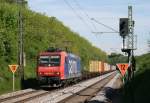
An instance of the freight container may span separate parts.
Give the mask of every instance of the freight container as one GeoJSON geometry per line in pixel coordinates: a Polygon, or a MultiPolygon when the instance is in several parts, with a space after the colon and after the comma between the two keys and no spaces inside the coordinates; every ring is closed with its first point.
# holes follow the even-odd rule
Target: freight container
{"type": "Polygon", "coordinates": [[[89,64],[89,72],[99,72],[100,73],[104,71],[104,63],[101,61],[90,61],[89,64]]]}
{"type": "Polygon", "coordinates": [[[104,72],[104,62],[100,61],[99,62],[99,71],[100,73],[104,72]]]}
{"type": "Polygon", "coordinates": [[[116,70],[116,66],[112,65],[111,68],[111,70],[116,70]]]}
{"type": "Polygon", "coordinates": [[[104,71],[110,71],[110,65],[108,63],[104,63],[104,71]]]}
{"type": "Polygon", "coordinates": [[[98,70],[98,61],[90,61],[89,64],[89,72],[97,72],[98,70]]]}

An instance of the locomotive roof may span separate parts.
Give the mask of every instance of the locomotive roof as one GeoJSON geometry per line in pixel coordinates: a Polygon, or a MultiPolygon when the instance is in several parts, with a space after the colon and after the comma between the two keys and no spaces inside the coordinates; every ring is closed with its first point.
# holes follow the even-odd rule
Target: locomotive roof
{"type": "Polygon", "coordinates": [[[65,51],[60,51],[54,52],[50,52],[44,51],[46,52],[41,52],[40,55],[48,55],[52,54],[53,55],[57,54],[66,53],[65,51]]]}
{"type": "Polygon", "coordinates": [[[68,53],[65,51],[60,51],[54,52],[50,52],[44,51],[46,52],[42,52],[38,55],[59,55],[63,54],[67,55],[71,57],[77,58],[81,58],[80,57],[72,53],[68,53]]]}
{"type": "Polygon", "coordinates": [[[61,55],[62,54],[67,55],[71,57],[77,58],[81,58],[80,57],[72,53],[69,53],[64,50],[60,48],[57,48],[51,47],[49,48],[45,51],[40,53],[39,55],[61,55]]]}

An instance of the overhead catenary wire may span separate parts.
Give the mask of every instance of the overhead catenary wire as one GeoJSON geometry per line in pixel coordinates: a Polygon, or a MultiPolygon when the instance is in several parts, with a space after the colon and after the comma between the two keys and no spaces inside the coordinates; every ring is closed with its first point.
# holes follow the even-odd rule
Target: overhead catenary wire
{"type": "Polygon", "coordinates": [[[97,29],[93,22],[91,22],[91,18],[87,12],[85,10],[79,3],[77,0],[74,0],[74,1],[79,8],[84,14],[90,22],[94,29],[97,30],[97,29]]]}
{"type": "MultiPolygon", "coordinates": [[[[73,0],[82,12],[84,13],[85,17],[89,18],[88,19],[93,21],[113,31],[111,32],[93,32],[93,31],[86,21],[84,19],[81,15],[77,12],[76,11],[72,6],[67,0],[64,0],[64,1],[67,5],[70,9],[71,7],[71,9],[78,18],[89,28],[90,28],[90,29],[92,32],[93,33],[102,33],[100,34],[105,33],[118,33],[120,32],[111,27],[100,22],[95,19],[90,17],[88,14],[89,13],[85,13],[87,12],[82,8],[84,7],[81,7],[81,6],[78,2],[77,0],[73,0]]],[[[97,30],[96,27],[93,22],[90,22],[93,26],[95,29],[96,30],[97,30]]]]}
{"type": "MultiPolygon", "coordinates": [[[[115,32],[113,33],[118,33],[120,32],[111,27],[100,22],[93,18],[90,19],[101,25],[113,31],[115,32]]],[[[111,31],[111,33],[112,33],[112,32],[111,31]]]]}
{"type": "Polygon", "coordinates": [[[72,6],[67,0],[63,0],[66,4],[74,13],[86,26],[92,31],[91,27],[90,27],[86,21],[85,21],[83,17],[82,19],[82,15],[81,17],[72,6]]]}
{"type": "MultiPolygon", "coordinates": [[[[114,32],[91,32],[94,33],[102,33],[100,34],[105,33],[120,33],[118,31],[113,28],[102,23],[98,21],[93,18],[91,18],[88,14],[83,8],[82,6],[81,8],[81,6],[78,2],[77,0],[73,0],[79,8],[85,15],[89,20],[92,20],[101,25],[107,28],[112,30],[114,32]]],[[[94,28],[96,31],[97,29],[93,22],[90,22],[94,28]]]]}

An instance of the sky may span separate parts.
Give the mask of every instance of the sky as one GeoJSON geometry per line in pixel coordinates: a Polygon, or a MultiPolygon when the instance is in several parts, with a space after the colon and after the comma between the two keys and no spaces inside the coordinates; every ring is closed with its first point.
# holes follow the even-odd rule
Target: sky
{"type": "Polygon", "coordinates": [[[149,17],[150,19],[150,12],[149,14],[150,8],[150,0],[28,0],[29,8],[34,11],[46,14],[48,17],[54,16],[59,20],[66,26],[70,28],[72,31],[76,32],[85,38],[95,46],[102,49],[102,50],[107,52],[109,55],[112,51],[113,52],[121,53],[122,43],[122,38],[116,33],[105,33],[101,34],[101,33],[96,34],[92,32],[115,32],[108,28],[107,28],[100,24],[98,22],[102,23],[118,31],[119,31],[119,18],[124,18],[128,17],[128,6],[131,5],[133,10],[133,20],[135,21],[134,34],[135,35],[137,35],[137,50],[135,50],[135,55],[140,55],[148,52],[148,46],[147,42],[149,38],[150,41],[150,22],[149,17]],[[91,19],[94,18],[97,22],[91,19]]]}

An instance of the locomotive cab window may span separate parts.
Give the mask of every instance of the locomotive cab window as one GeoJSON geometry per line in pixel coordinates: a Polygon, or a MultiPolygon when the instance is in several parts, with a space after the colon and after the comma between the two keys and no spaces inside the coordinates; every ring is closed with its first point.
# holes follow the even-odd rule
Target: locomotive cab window
{"type": "Polygon", "coordinates": [[[39,59],[39,65],[44,66],[48,66],[48,65],[50,61],[49,56],[40,56],[39,59]]]}
{"type": "Polygon", "coordinates": [[[60,56],[54,55],[50,56],[40,56],[39,59],[39,65],[44,66],[59,66],[60,64],[60,56]]]}
{"type": "Polygon", "coordinates": [[[50,56],[50,65],[53,66],[60,66],[60,56],[50,56]]]}

